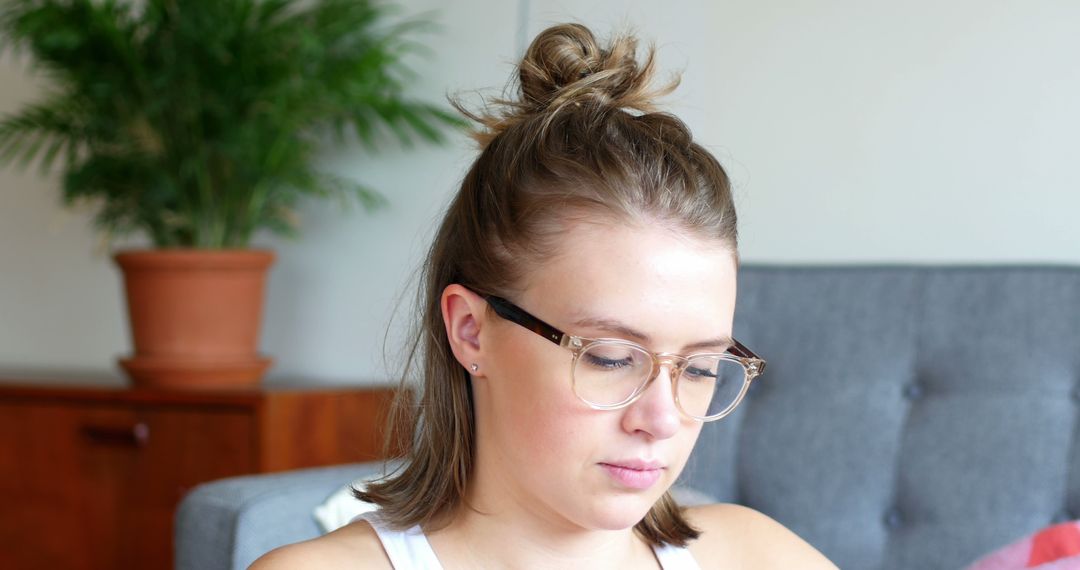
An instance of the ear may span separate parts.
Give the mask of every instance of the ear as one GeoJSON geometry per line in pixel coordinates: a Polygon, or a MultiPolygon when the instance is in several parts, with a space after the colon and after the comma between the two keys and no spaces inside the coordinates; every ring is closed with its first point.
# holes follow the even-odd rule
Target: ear
{"type": "Polygon", "coordinates": [[[484,299],[472,291],[459,284],[451,284],[446,287],[441,295],[440,306],[445,327],[452,351],[459,363],[473,376],[483,376],[484,370],[480,337],[480,332],[485,320],[487,304],[484,299]],[[478,372],[470,369],[475,363],[478,367],[478,372]]]}

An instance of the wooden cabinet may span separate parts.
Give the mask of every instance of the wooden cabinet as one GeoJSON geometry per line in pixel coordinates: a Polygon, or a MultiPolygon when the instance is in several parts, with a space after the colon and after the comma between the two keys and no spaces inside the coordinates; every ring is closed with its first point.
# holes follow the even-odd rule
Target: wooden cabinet
{"type": "Polygon", "coordinates": [[[259,389],[223,392],[19,386],[0,380],[0,569],[166,569],[172,567],[173,512],[184,493],[198,483],[230,476],[370,460],[381,456],[383,426],[393,391],[386,389],[259,389]]]}

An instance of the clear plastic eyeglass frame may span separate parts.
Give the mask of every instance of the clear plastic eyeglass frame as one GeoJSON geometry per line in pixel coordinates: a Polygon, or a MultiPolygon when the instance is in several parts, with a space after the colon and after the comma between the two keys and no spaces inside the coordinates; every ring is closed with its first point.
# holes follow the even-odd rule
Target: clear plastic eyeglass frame
{"type": "Polygon", "coordinates": [[[562,347],[569,349],[574,355],[571,371],[572,383],[579,358],[583,352],[598,343],[618,344],[634,348],[652,356],[653,368],[647,378],[624,400],[614,404],[606,405],[595,404],[581,397],[574,386],[574,392],[577,397],[592,408],[600,410],[614,410],[628,406],[638,399],[659,374],[661,366],[666,362],[671,366],[672,388],[676,405],[684,416],[703,422],[719,420],[731,413],[743,399],[752,381],[765,371],[766,362],[745,346],[732,338],[733,345],[723,354],[706,353],[684,356],[668,353],[655,353],[636,343],[620,339],[595,339],[575,336],[565,333],[543,321],[505,299],[492,295],[484,295],[485,299],[500,318],[513,322],[562,347]],[[699,357],[711,357],[736,362],[745,368],[744,382],[734,401],[718,413],[708,416],[699,416],[688,413],[679,401],[677,385],[684,369],[690,360],[699,357]]]}

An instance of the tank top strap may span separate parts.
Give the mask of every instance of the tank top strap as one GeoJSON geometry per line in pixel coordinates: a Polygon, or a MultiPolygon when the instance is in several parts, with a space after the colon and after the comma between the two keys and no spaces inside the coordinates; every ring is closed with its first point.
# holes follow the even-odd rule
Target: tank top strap
{"type": "Polygon", "coordinates": [[[442,567],[426,536],[418,525],[404,531],[396,531],[388,528],[381,523],[377,513],[373,511],[359,515],[352,520],[362,519],[368,522],[375,531],[392,565],[395,570],[442,570],[442,567]]]}
{"type": "Polygon", "coordinates": [[[653,551],[663,570],[700,570],[700,567],[688,549],[684,547],[679,547],[668,544],[653,547],[653,551]]]}

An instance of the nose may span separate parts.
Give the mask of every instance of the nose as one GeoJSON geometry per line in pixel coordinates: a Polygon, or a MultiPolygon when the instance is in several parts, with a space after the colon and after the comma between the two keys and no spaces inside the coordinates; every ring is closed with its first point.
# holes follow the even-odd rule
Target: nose
{"type": "Polygon", "coordinates": [[[623,428],[630,433],[642,432],[656,439],[666,439],[675,435],[680,427],[682,420],[674,399],[674,384],[671,375],[674,365],[665,363],[637,400],[625,408],[622,420],[623,428]]]}

